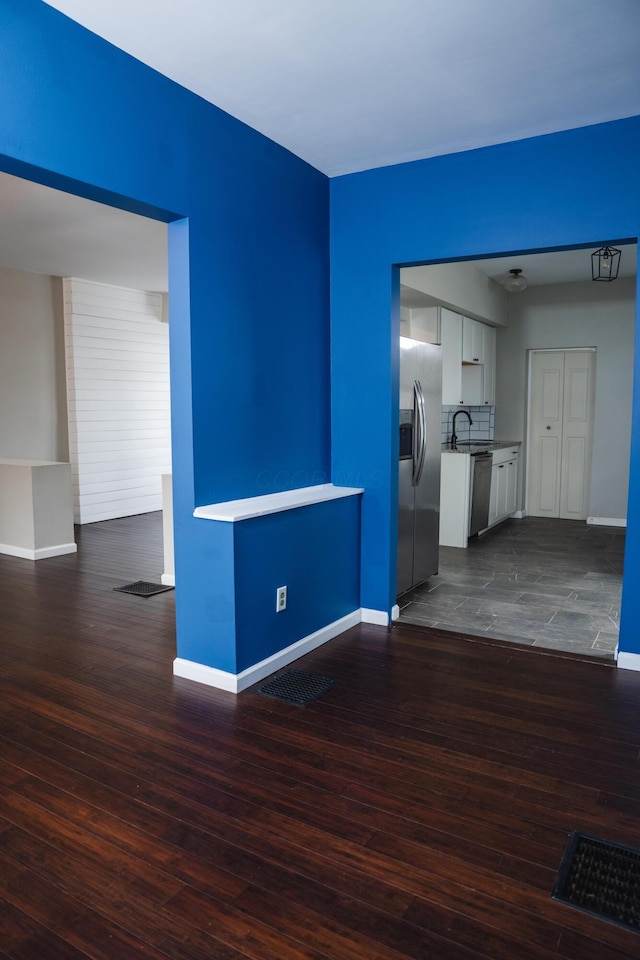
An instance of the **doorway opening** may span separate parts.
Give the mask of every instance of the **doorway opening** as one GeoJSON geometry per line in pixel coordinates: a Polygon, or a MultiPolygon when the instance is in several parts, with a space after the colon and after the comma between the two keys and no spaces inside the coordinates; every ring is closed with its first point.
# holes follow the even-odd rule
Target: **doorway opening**
{"type": "MultiPolygon", "coordinates": [[[[0,200],[4,212],[0,230],[0,295],[3,305],[0,333],[0,397],[4,414],[0,421],[0,458],[8,463],[70,465],[75,531],[69,544],[46,543],[37,550],[26,549],[20,527],[0,539],[17,556],[37,560],[71,551],[83,524],[162,510],[161,474],[171,472],[168,331],[167,224],[0,172],[0,200]]],[[[66,505],[66,489],[59,492],[66,505]]]]}
{"type": "MultiPolygon", "coordinates": [[[[458,466],[441,483],[439,574],[399,598],[400,620],[590,655],[614,658],[617,645],[628,484],[635,316],[636,244],[622,246],[622,269],[616,283],[598,284],[591,281],[589,248],[401,268],[401,334],[442,344],[444,353],[452,342],[448,314],[453,313],[476,334],[471,357],[461,356],[454,366],[454,388],[443,359],[442,450],[449,452],[455,412],[465,410],[469,416],[457,417],[458,453],[442,454],[442,464],[458,466]],[[598,362],[593,380],[592,457],[581,439],[570,437],[572,450],[564,466],[565,478],[573,470],[572,509],[580,471],[577,453],[582,450],[582,489],[586,491],[587,511],[579,520],[536,515],[530,506],[532,445],[529,398],[532,376],[528,361],[533,351],[566,354],[587,347],[598,362]],[[496,484],[492,482],[488,528],[468,540],[474,452],[490,442],[505,451],[494,458],[493,475],[503,474],[502,498],[496,503],[496,484]],[[529,282],[525,291],[508,293],[502,285],[512,269],[520,269],[529,282]],[[452,506],[455,532],[465,541],[449,541],[452,506]],[[484,344],[477,334],[490,331],[484,344]],[[474,360],[484,348],[483,364],[474,360]]],[[[575,376],[570,399],[577,403],[575,376]]]]}

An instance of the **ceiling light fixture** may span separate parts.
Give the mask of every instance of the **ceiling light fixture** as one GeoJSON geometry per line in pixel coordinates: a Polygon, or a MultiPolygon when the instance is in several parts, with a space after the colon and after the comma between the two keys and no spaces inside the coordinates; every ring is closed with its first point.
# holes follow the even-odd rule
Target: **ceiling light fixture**
{"type": "Polygon", "coordinates": [[[504,287],[510,292],[523,292],[527,287],[527,280],[522,274],[522,269],[512,269],[509,271],[510,275],[504,282],[504,287]]]}
{"type": "Polygon", "coordinates": [[[621,250],[608,246],[604,246],[591,254],[592,264],[592,279],[595,281],[612,281],[617,278],[619,269],[621,254],[621,250]]]}

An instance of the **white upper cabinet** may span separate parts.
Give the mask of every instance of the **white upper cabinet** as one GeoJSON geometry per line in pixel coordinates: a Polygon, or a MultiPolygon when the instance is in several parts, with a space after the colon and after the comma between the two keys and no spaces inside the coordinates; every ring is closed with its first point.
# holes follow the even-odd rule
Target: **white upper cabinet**
{"type": "Polygon", "coordinates": [[[479,324],[482,328],[483,342],[483,403],[489,405],[495,405],[495,377],[496,355],[496,329],[486,324],[479,324]]]}
{"type": "Polygon", "coordinates": [[[440,344],[440,308],[436,306],[410,308],[401,304],[400,311],[400,335],[418,341],[436,344],[440,344]]]}
{"type": "Polygon", "coordinates": [[[440,310],[440,330],[443,360],[442,393],[442,404],[447,405],[477,406],[495,403],[495,329],[483,323],[464,317],[442,306],[440,310]],[[465,352],[472,360],[465,359],[465,352]]]}
{"type": "Polygon", "coordinates": [[[419,341],[436,344],[440,344],[440,325],[439,310],[437,306],[425,307],[412,308],[410,312],[411,316],[410,321],[411,338],[419,341]]]}
{"type": "Polygon", "coordinates": [[[463,337],[462,324],[462,317],[458,314],[445,308],[441,308],[440,315],[440,330],[442,349],[442,404],[447,405],[456,405],[464,403],[464,399],[462,395],[462,341],[463,337]]]}
{"type": "Polygon", "coordinates": [[[484,343],[483,332],[484,324],[467,317],[462,317],[463,327],[462,363],[484,363],[484,343]]]}

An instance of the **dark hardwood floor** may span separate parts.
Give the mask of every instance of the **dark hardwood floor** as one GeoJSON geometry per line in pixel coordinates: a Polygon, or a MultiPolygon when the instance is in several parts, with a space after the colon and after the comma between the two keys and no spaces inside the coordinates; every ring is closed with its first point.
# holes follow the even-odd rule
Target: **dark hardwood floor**
{"type": "Polygon", "coordinates": [[[0,556],[0,957],[15,960],[213,960],[402,960],[408,958],[455,960],[620,960],[640,957],[640,935],[549,899],[568,835],[574,829],[635,846],[640,845],[640,676],[599,661],[409,625],[354,628],[295,664],[337,679],[332,689],[305,709],[280,703],[249,690],[238,697],[172,677],[174,650],[174,593],[143,599],[112,592],[112,588],[134,579],[159,579],[162,564],[160,516],[151,515],[83,527],[78,554],[34,563],[0,556]]]}

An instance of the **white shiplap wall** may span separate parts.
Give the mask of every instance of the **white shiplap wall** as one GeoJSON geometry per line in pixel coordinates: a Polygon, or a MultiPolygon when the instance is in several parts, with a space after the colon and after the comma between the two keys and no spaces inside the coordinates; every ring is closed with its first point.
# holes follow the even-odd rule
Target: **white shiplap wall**
{"type": "Polygon", "coordinates": [[[67,277],[64,281],[65,336],[70,459],[74,492],[74,519],[76,523],[87,523],[162,509],[161,475],[171,471],[170,438],[170,404],[168,326],[162,319],[162,295],[117,287],[67,277]]]}

